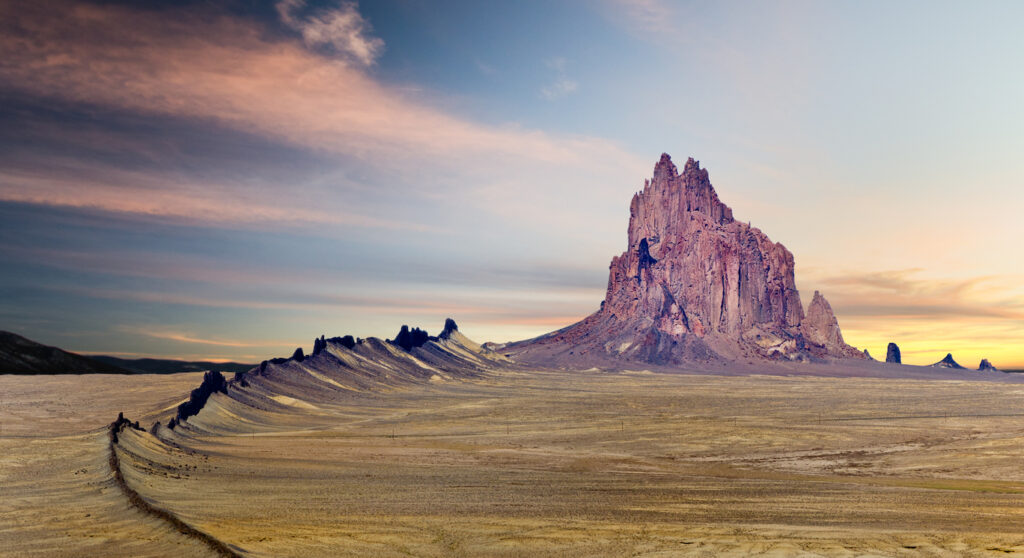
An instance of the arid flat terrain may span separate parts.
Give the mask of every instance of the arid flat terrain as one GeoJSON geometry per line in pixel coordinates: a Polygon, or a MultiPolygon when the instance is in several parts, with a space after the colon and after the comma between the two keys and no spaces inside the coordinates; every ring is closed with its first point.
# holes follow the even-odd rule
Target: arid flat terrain
{"type": "MultiPolygon", "coordinates": [[[[336,392],[329,398],[280,396],[262,411],[217,394],[185,430],[163,443],[148,433],[125,430],[119,451],[126,481],[145,498],[246,556],[751,556],[988,556],[1024,553],[1024,384],[1006,382],[764,375],[723,376],[624,372],[502,371],[471,379],[441,379],[384,390],[336,392]]],[[[154,555],[209,553],[207,547],[131,507],[110,479],[105,424],[121,410],[147,424],[198,384],[197,375],[117,377],[117,389],[97,377],[0,377],[4,395],[0,514],[0,554],[33,556],[117,554],[154,555]]]]}

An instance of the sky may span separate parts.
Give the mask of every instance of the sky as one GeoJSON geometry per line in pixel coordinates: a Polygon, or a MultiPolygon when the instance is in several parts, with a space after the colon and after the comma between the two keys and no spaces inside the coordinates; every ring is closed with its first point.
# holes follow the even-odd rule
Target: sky
{"type": "Polygon", "coordinates": [[[391,337],[403,323],[437,331],[450,316],[476,341],[524,339],[568,325],[596,310],[605,293],[609,260],[626,249],[627,205],[662,153],[701,160],[724,203],[795,254],[797,283],[806,306],[816,289],[829,298],[847,342],[883,358],[888,341],[899,343],[906,363],[931,364],[950,352],[966,367],[986,357],[1001,368],[1024,368],[1024,82],[1021,2],[673,2],[660,0],[470,1],[382,0],[375,1],[247,0],[176,2],[0,0],[0,328],[80,353],[254,362],[287,354],[322,334],[391,337]]]}

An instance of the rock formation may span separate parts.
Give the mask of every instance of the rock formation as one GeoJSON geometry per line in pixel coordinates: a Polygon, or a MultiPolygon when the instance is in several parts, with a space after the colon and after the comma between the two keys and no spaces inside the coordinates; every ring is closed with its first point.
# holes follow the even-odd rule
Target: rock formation
{"type": "Polygon", "coordinates": [[[190,417],[196,415],[205,405],[211,395],[216,392],[227,393],[227,384],[226,380],[220,372],[210,371],[205,374],[202,382],[198,388],[192,390],[189,400],[179,405],[176,417],[167,425],[172,429],[178,424],[190,417]]]}
{"type": "Polygon", "coordinates": [[[449,339],[452,335],[453,332],[458,331],[458,327],[455,321],[451,318],[447,318],[444,324],[443,329],[438,336],[439,339],[449,339]]]}
{"type": "Polygon", "coordinates": [[[998,371],[998,369],[991,364],[987,359],[982,359],[978,367],[978,371],[998,371]]]}
{"type": "Polygon", "coordinates": [[[388,340],[388,342],[403,348],[404,350],[409,351],[413,348],[421,346],[431,339],[427,332],[417,327],[410,330],[407,325],[402,325],[399,332],[393,340],[388,340]]]}
{"type": "Polygon", "coordinates": [[[315,338],[312,352],[311,356],[315,356],[319,354],[323,350],[326,348],[326,343],[325,336],[321,335],[319,338],[315,338]]]}
{"type": "Polygon", "coordinates": [[[328,341],[336,343],[341,345],[348,349],[354,348],[356,344],[356,339],[351,335],[346,335],[344,336],[334,337],[328,340],[328,341]]]}
{"type": "Polygon", "coordinates": [[[951,353],[947,353],[947,355],[940,361],[930,366],[939,368],[960,369],[966,369],[957,363],[952,357],[951,353]]]}
{"type": "Polygon", "coordinates": [[[815,345],[823,347],[828,354],[854,357],[857,350],[844,342],[837,320],[828,301],[816,290],[801,326],[801,331],[805,340],[815,345]]]}
{"type": "Polygon", "coordinates": [[[606,296],[599,310],[579,323],[539,338],[508,345],[510,353],[524,355],[575,356],[608,356],[654,363],[673,363],[759,356],[801,359],[813,356],[864,358],[864,354],[845,344],[830,306],[817,292],[806,319],[795,284],[793,255],[782,245],[771,241],[763,232],[733,218],[732,210],[719,200],[706,171],[690,158],[680,174],[666,153],[654,168],[653,178],[631,200],[627,251],[612,259],[606,296]]]}
{"type": "Polygon", "coordinates": [[[891,342],[887,346],[886,362],[889,363],[901,364],[901,355],[899,347],[895,343],[891,342]]]}
{"type": "Polygon", "coordinates": [[[449,339],[454,332],[458,331],[458,327],[455,321],[451,318],[447,318],[441,333],[437,336],[430,336],[426,331],[416,327],[410,330],[407,325],[401,326],[400,331],[393,340],[388,340],[389,343],[402,347],[404,350],[409,351],[413,348],[423,346],[429,341],[435,341],[449,339]]]}
{"type": "Polygon", "coordinates": [[[875,360],[871,355],[868,349],[864,349],[863,352],[865,359],[873,361],[875,361],[875,360]]]}

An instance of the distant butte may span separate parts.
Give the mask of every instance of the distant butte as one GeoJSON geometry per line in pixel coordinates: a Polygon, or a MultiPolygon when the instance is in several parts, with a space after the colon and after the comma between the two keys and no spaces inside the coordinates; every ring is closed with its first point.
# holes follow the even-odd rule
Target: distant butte
{"type": "Polygon", "coordinates": [[[996,367],[990,363],[988,359],[982,359],[979,364],[978,371],[999,371],[996,367]]]}
{"type": "Polygon", "coordinates": [[[611,358],[660,364],[763,358],[794,360],[846,358],[865,359],[865,354],[845,343],[830,304],[816,291],[806,314],[795,285],[793,255],[781,244],[772,242],[761,230],[734,219],[732,209],[720,201],[705,170],[691,157],[680,173],[668,155],[664,153],[641,191],[631,201],[627,251],[612,259],[606,296],[598,311],[576,324],[541,337],[508,345],[504,350],[528,361],[578,363],[611,358]]]}
{"type": "Polygon", "coordinates": [[[939,368],[960,369],[966,369],[955,361],[950,353],[946,353],[948,354],[940,361],[930,366],[939,368]]]}

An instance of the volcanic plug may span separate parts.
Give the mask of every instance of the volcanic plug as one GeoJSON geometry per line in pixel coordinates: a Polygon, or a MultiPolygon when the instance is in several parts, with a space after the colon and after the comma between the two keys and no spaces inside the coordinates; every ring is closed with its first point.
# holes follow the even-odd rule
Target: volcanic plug
{"type": "Polygon", "coordinates": [[[663,154],[654,168],[653,176],[631,200],[627,250],[611,260],[606,296],[599,310],[576,324],[541,337],[508,345],[509,352],[530,360],[563,362],[612,358],[663,364],[758,357],[800,360],[823,358],[865,358],[862,353],[844,342],[836,319],[825,297],[816,292],[806,315],[794,279],[794,257],[782,244],[771,241],[761,230],[734,219],[732,210],[719,199],[706,171],[691,157],[680,173],[668,154],[663,154]]]}

